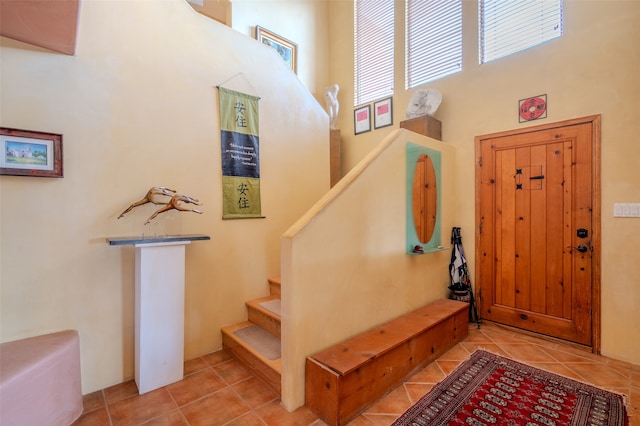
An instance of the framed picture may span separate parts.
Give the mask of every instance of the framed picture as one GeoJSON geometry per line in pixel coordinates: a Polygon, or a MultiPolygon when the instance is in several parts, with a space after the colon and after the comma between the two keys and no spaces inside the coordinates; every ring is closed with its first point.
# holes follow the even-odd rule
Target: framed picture
{"type": "Polygon", "coordinates": [[[292,70],[297,74],[297,44],[282,37],[260,26],[256,26],[256,38],[258,41],[275,49],[278,53],[292,70]]]}
{"type": "Polygon", "coordinates": [[[0,175],[10,175],[44,177],[63,177],[62,146],[62,135],[58,134],[14,129],[0,127],[0,144],[2,151],[0,155],[0,175]]]}
{"type": "Polygon", "coordinates": [[[384,99],[374,103],[374,128],[376,129],[392,125],[393,123],[392,97],[384,99]]]}
{"type": "Polygon", "coordinates": [[[354,111],[354,132],[356,135],[362,133],[367,132],[371,130],[371,118],[370,114],[371,106],[367,105],[362,107],[356,108],[354,111]]]}
{"type": "Polygon", "coordinates": [[[518,105],[519,108],[518,113],[519,121],[520,123],[545,118],[547,117],[547,94],[540,95],[519,100],[518,105]]]}

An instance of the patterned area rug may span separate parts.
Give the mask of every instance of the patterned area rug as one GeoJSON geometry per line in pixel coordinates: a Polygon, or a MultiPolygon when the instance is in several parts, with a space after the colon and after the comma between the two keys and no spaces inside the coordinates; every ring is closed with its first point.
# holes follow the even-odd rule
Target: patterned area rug
{"type": "Polygon", "coordinates": [[[552,425],[581,425],[626,426],[629,422],[621,395],[616,394],[483,351],[478,350],[392,424],[393,426],[452,425],[523,425],[527,426],[552,425]]]}

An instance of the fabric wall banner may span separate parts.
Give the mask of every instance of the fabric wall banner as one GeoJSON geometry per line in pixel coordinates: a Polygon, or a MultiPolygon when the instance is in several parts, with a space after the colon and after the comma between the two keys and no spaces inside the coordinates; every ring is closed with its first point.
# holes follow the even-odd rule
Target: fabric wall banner
{"type": "Polygon", "coordinates": [[[230,176],[222,176],[223,192],[223,219],[256,218],[261,218],[260,179],[248,177],[230,176]]]}
{"type": "Polygon", "coordinates": [[[261,211],[258,115],[258,104],[259,98],[218,86],[220,107],[221,145],[222,172],[223,178],[223,219],[252,218],[262,217],[261,211]]]}

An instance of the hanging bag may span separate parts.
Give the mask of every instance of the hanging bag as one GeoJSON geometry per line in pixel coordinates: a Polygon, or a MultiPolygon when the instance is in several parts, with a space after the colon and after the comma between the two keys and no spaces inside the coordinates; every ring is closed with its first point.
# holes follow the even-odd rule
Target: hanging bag
{"type": "Polygon", "coordinates": [[[478,316],[470,278],[465,256],[459,227],[453,227],[451,235],[452,253],[449,268],[451,283],[448,287],[451,291],[450,299],[466,302],[470,304],[469,311],[469,322],[476,322],[480,327],[480,320],[478,316]]]}

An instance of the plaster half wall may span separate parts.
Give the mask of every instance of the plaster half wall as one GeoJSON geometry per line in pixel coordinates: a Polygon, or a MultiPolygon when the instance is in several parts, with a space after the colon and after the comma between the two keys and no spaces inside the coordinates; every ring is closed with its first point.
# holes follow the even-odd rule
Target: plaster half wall
{"type": "Polygon", "coordinates": [[[206,234],[212,238],[186,247],[185,308],[185,357],[189,359],[221,348],[221,327],[246,319],[245,301],[268,294],[268,278],[280,276],[280,236],[329,189],[329,127],[327,113],[272,49],[247,36],[195,12],[185,1],[84,1],[80,10],[76,55],[59,55],[12,39],[0,38],[0,88],[1,124],[5,127],[63,134],[64,179],[0,176],[0,338],[3,342],[65,329],[77,329],[80,335],[83,394],[133,378],[134,357],[134,247],[108,246],[105,237],[175,234],[206,234]],[[222,220],[220,128],[216,85],[259,96],[262,209],[265,219],[222,220]],[[118,215],[155,185],[164,185],[201,200],[203,214],[169,211],[146,226],[143,224],[158,206],[144,205],[118,220],[118,215]]]}
{"type": "MultiPolygon", "coordinates": [[[[375,146],[371,152],[290,228],[282,236],[282,403],[290,410],[304,404],[305,358],[312,354],[435,300],[448,297],[450,250],[418,255],[407,254],[405,221],[407,205],[406,146],[410,142],[442,153],[442,176],[439,189],[444,194],[441,225],[443,235],[448,235],[455,223],[454,197],[455,149],[450,145],[402,129],[394,132],[375,146]]],[[[442,242],[446,247],[451,247],[445,236],[442,242]]]]}

